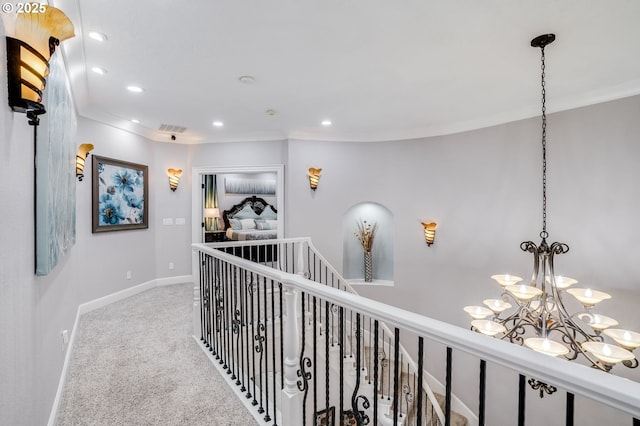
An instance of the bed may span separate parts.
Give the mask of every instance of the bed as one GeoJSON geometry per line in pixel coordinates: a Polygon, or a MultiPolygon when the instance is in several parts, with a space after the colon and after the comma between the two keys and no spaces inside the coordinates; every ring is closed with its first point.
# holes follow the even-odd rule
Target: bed
{"type": "MultiPolygon", "coordinates": [[[[246,241],[276,239],[278,235],[277,222],[277,209],[262,198],[251,195],[229,209],[223,211],[222,215],[225,227],[225,235],[228,241],[246,241]]],[[[228,247],[225,251],[235,254],[256,262],[268,262],[276,260],[276,245],[266,245],[235,247],[228,247]]]]}
{"type": "Polygon", "coordinates": [[[277,222],[277,209],[271,205],[262,198],[255,196],[251,196],[246,198],[239,203],[224,211],[222,215],[225,227],[227,239],[237,241],[276,239],[278,235],[277,222]]]}

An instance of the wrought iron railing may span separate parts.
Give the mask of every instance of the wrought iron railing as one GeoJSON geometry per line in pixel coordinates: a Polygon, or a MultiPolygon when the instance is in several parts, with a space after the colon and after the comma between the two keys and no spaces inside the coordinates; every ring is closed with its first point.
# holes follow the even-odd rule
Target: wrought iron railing
{"type": "Polygon", "coordinates": [[[200,267],[200,283],[197,295],[200,316],[197,325],[198,337],[245,396],[264,424],[299,425],[333,424],[422,425],[485,424],[487,404],[505,404],[487,399],[487,362],[520,372],[517,423],[524,425],[525,414],[523,377],[530,376],[554,384],[567,392],[566,424],[573,424],[574,395],[584,396],[614,408],[637,426],[640,415],[640,384],[595,371],[573,363],[549,358],[517,346],[495,341],[463,329],[358,296],[330,265],[321,257],[306,238],[245,243],[194,245],[200,267]],[[456,413],[453,385],[453,350],[473,355],[479,359],[477,415],[456,413]],[[436,396],[427,382],[425,366],[434,349],[443,346],[445,362],[444,383],[441,396],[436,396]],[[402,346],[401,341],[415,347],[410,356],[402,346]]]}

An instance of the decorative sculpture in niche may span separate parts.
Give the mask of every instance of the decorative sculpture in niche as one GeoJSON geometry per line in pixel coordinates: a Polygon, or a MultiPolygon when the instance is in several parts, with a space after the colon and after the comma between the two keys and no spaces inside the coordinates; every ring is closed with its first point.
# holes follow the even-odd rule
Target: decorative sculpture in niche
{"type": "Polygon", "coordinates": [[[357,230],[354,234],[360,242],[364,252],[364,278],[365,282],[372,282],[373,278],[372,249],[377,229],[377,223],[370,224],[365,220],[361,220],[357,222],[357,230]]]}

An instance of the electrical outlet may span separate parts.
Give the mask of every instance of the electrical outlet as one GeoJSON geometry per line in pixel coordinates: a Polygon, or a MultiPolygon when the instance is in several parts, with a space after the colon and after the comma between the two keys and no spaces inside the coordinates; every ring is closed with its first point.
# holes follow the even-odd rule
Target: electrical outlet
{"type": "Polygon", "coordinates": [[[169,270],[173,270],[174,268],[174,264],[173,262],[169,262],[169,270]]]}
{"type": "Polygon", "coordinates": [[[128,279],[128,280],[132,278],[132,274],[131,271],[127,271],[126,274],[126,279],[128,279]]]}

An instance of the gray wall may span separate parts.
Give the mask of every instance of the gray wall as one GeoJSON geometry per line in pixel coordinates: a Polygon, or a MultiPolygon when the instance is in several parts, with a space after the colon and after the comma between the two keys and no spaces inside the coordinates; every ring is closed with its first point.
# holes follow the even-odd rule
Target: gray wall
{"type": "MultiPolygon", "coordinates": [[[[287,185],[290,207],[288,214],[289,236],[310,236],[321,252],[340,270],[343,257],[342,216],[353,204],[364,201],[377,202],[391,210],[394,218],[394,288],[358,286],[360,294],[466,328],[470,320],[461,308],[500,294],[500,288],[489,275],[507,272],[525,277],[532,273],[532,258],[518,248],[522,241],[540,242],[541,218],[541,173],[540,118],[446,136],[386,143],[365,143],[290,141],[288,154],[289,174],[287,185]],[[426,219],[438,221],[435,244],[427,248],[420,221],[426,219]],[[310,191],[304,176],[310,165],[324,169],[317,191],[310,191]]],[[[548,122],[548,240],[566,242],[572,250],[556,259],[556,272],[578,279],[581,285],[610,292],[614,299],[597,306],[597,312],[617,318],[625,329],[640,330],[640,266],[638,262],[640,234],[638,184],[640,177],[640,96],[550,115],[548,122]]],[[[489,405],[488,421],[492,424],[512,424],[516,416],[517,374],[490,367],[489,397],[501,402],[489,405]]],[[[477,361],[459,352],[454,357],[454,391],[472,407],[477,407],[477,380],[477,361]]],[[[563,394],[540,401],[532,390],[527,397],[531,424],[555,424],[551,418],[562,412],[563,394]]],[[[600,421],[594,410],[583,410],[594,405],[577,398],[582,424],[612,424],[607,412],[600,421]]],[[[443,372],[444,348],[431,344],[428,361],[434,372],[443,372]]],[[[614,373],[640,381],[640,371],[618,366],[614,373]]]]}

